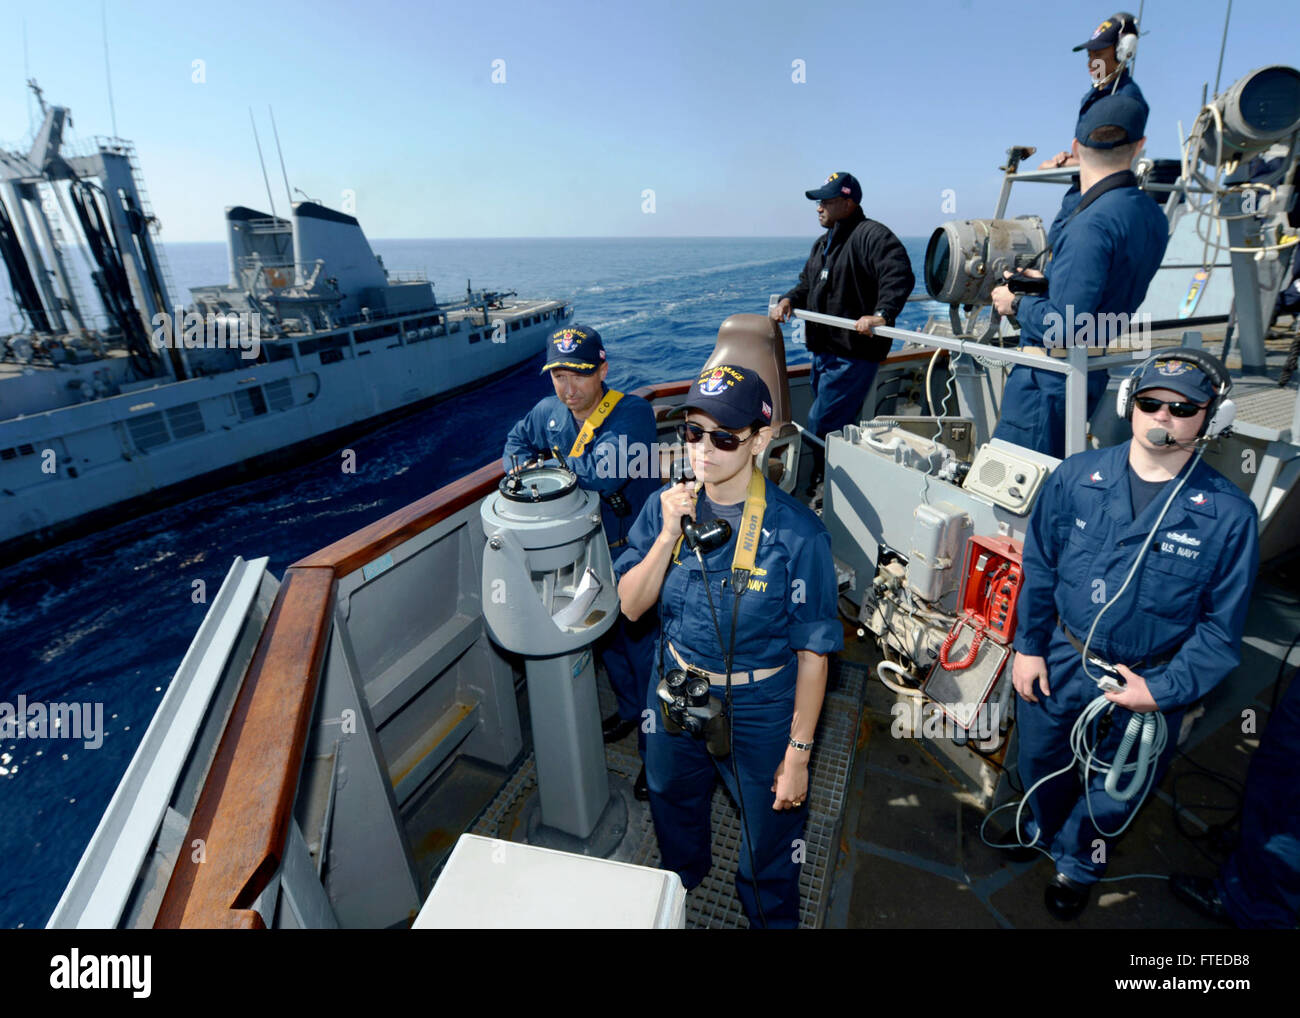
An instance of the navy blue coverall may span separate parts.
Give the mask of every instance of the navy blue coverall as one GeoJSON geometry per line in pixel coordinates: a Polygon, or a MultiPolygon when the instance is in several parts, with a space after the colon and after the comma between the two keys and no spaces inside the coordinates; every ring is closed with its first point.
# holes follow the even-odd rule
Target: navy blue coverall
{"type": "MultiPolygon", "coordinates": [[[[1168,725],[1169,740],[1157,766],[1157,783],[1174,753],[1184,710],[1211,690],[1238,665],[1246,614],[1258,566],[1258,528],[1256,508],[1235,485],[1201,461],[1178,494],[1122,600],[1105,612],[1088,652],[1108,662],[1125,664],[1145,680],[1168,725]]],[[[1082,643],[1102,605],[1115,596],[1173,488],[1160,492],[1135,521],[1132,513],[1126,444],[1079,453],[1065,460],[1048,479],[1031,515],[1023,551],[1024,578],[1017,606],[1015,651],[1046,658],[1050,697],[1037,690],[1038,703],[1018,702],[1019,765],[1025,788],[1072,761],[1069,733],[1080,712],[1102,692],[1083,671],[1080,655],[1061,628],[1061,621],[1082,643]]],[[[1029,799],[1041,845],[1051,852],[1060,873],[1079,884],[1094,884],[1104,873],[1109,849],[1099,850],[1101,835],[1093,825],[1075,770],[1049,780],[1029,799]]],[[[1094,774],[1089,784],[1093,813],[1104,830],[1116,831],[1135,808],[1136,799],[1121,804],[1104,791],[1104,779],[1094,774]]],[[[1099,759],[1112,760],[1131,713],[1117,706],[1109,735],[1100,743],[1099,759]]]]}
{"type": "MultiPolygon", "coordinates": [[[[1134,184],[1105,191],[1062,225],[1045,273],[1050,285],[1047,295],[1023,295],[1017,308],[1021,347],[1067,347],[1073,345],[1099,345],[1116,320],[1101,316],[1132,315],[1141,303],[1163,257],[1168,241],[1168,223],[1158,205],[1134,184]]],[[[1004,386],[1000,419],[993,436],[1061,459],[1064,453],[1065,381],[1061,373],[1016,365],[1004,386]]],[[[1106,371],[1090,372],[1087,385],[1087,414],[1091,418],[1107,385],[1106,371]]],[[[1103,189],[1110,177],[1093,186],[1103,189]]]]}
{"type": "MultiPolygon", "coordinates": [[[[515,456],[521,464],[541,453],[552,459],[551,446],[557,447],[579,479],[580,488],[600,494],[603,527],[613,559],[617,559],[640,509],[659,487],[657,433],[652,406],[643,398],[626,393],[610,412],[580,456],[568,456],[580,429],[572,413],[556,395],[544,398],[509,431],[502,462],[508,472],[515,456]],[[628,512],[619,517],[607,497],[620,492],[628,504],[628,512]]],[[[653,613],[633,623],[622,616],[596,646],[618,701],[618,715],[625,720],[640,719],[651,674],[657,627],[653,613]]]]}
{"type": "MultiPolygon", "coordinates": [[[[1136,100],[1147,106],[1144,96],[1126,67],[1119,75],[1118,84],[1112,82],[1100,88],[1090,86],[1080,103],[1079,120],[1099,99],[1111,94],[1114,85],[1114,94],[1127,96],[1136,100]]],[[[1062,201],[1060,209],[1049,230],[1047,239],[1049,250],[1055,250],[1057,240],[1061,229],[1082,199],[1077,173],[1062,201]]]]}
{"type": "MultiPolygon", "coordinates": [[[[736,884],[741,904],[753,927],[760,921],[751,881],[756,879],[768,928],[797,926],[799,919],[799,879],[802,837],[809,806],[774,811],[773,780],[787,750],[794,710],[798,649],[827,655],[843,648],[843,635],[837,612],[837,585],[828,532],[813,512],[768,481],[765,488],[766,505],[754,572],[739,604],[733,674],[780,666],[783,670],[759,681],[733,685],[733,753],[741,787],[737,790],[730,759],[711,757],[702,738],[666,732],[654,688],[645,702],[655,721],[647,739],[646,772],[652,814],[664,867],[677,872],[688,889],[699,884],[711,868],[710,805],[716,772],[735,801],[743,803],[751,844],[741,846],[736,884]]],[[[711,672],[725,672],[724,658],[707,601],[699,561],[681,545],[664,578],[658,607],[664,637],[687,662],[711,672]]],[[[730,577],[737,527],[727,543],[704,556],[722,638],[729,638],[734,601],[730,577]]],[[[620,576],[642,561],[662,528],[662,503],[656,498],[648,500],[615,567],[620,576]]],[[[714,684],[710,693],[723,701],[726,688],[714,684]]],[[[678,667],[670,651],[665,650],[668,669],[678,667]]],[[[666,669],[656,666],[655,679],[666,669]]]]}
{"type": "Polygon", "coordinates": [[[1269,719],[1260,744],[1250,762],[1244,794],[1238,846],[1221,869],[1217,889],[1228,913],[1237,927],[1295,929],[1300,912],[1300,719],[1300,674],[1292,676],[1289,687],[1269,719]]]}

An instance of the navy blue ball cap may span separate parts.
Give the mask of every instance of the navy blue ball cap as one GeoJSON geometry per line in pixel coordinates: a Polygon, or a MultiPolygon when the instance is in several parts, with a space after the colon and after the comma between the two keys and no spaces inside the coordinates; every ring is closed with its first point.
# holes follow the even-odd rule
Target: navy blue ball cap
{"type": "Polygon", "coordinates": [[[1121,34],[1127,26],[1130,35],[1136,32],[1136,18],[1128,12],[1119,12],[1099,24],[1088,40],[1072,48],[1073,52],[1085,50],[1094,51],[1116,45],[1121,34]]]}
{"type": "Polygon", "coordinates": [[[1144,137],[1148,110],[1144,103],[1129,96],[1116,94],[1104,96],[1096,101],[1079,119],[1076,126],[1076,138],[1082,146],[1096,149],[1110,149],[1135,142],[1144,137]],[[1125,133],[1125,138],[1107,142],[1090,141],[1089,136],[1100,127],[1120,127],[1125,133]]]}
{"type": "Polygon", "coordinates": [[[542,372],[558,368],[586,375],[596,372],[602,364],[606,363],[606,352],[599,332],[591,327],[575,323],[556,329],[550,336],[547,347],[547,360],[542,372]]]}
{"type": "Polygon", "coordinates": [[[1203,403],[1213,398],[1216,392],[1213,382],[1201,369],[1191,362],[1171,357],[1152,361],[1138,378],[1133,391],[1136,395],[1147,389],[1166,389],[1176,392],[1197,403],[1203,403]]]}
{"type": "Polygon", "coordinates": [[[822,201],[840,197],[847,197],[860,204],[862,193],[861,186],[853,175],[845,171],[832,172],[821,187],[805,192],[807,199],[822,201]]]}
{"type": "Polygon", "coordinates": [[[760,375],[753,369],[730,365],[720,365],[703,370],[678,412],[693,409],[707,414],[725,428],[740,429],[759,421],[770,424],[773,412],[770,391],[760,375]]]}

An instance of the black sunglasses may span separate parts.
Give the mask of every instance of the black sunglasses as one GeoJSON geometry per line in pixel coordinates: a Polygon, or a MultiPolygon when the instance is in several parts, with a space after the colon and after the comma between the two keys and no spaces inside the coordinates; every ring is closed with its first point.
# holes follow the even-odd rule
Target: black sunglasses
{"type": "Polygon", "coordinates": [[[676,432],[679,440],[689,444],[699,443],[707,434],[716,449],[727,452],[734,451],[739,447],[741,443],[753,437],[753,433],[743,437],[721,430],[708,431],[697,424],[688,422],[677,425],[676,432]]]}
{"type": "Polygon", "coordinates": [[[1163,406],[1168,406],[1171,415],[1176,418],[1191,418],[1204,408],[1194,403],[1175,401],[1165,401],[1147,396],[1136,396],[1135,401],[1136,406],[1145,413],[1150,414],[1156,413],[1163,406]]]}

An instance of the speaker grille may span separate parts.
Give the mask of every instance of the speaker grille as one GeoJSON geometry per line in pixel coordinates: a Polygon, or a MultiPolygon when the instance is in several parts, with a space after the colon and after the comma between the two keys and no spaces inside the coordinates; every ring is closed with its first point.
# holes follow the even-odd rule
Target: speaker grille
{"type": "Polygon", "coordinates": [[[980,483],[992,487],[999,487],[1006,477],[1006,468],[1005,464],[995,459],[987,459],[981,467],[979,477],[980,483]]]}

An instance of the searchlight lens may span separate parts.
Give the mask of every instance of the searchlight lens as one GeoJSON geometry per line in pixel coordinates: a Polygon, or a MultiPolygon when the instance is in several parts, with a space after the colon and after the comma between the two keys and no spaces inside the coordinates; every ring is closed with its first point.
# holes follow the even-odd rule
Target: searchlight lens
{"type": "Polygon", "coordinates": [[[947,232],[943,226],[934,231],[928,244],[924,262],[924,278],[927,291],[932,298],[940,299],[938,295],[943,291],[949,274],[950,254],[950,246],[947,232]]]}
{"type": "Polygon", "coordinates": [[[934,300],[950,304],[985,305],[989,303],[992,289],[1002,281],[1004,271],[1025,268],[1039,268],[1047,245],[1046,233],[1038,216],[1024,216],[1013,219],[960,220],[945,223],[935,230],[927,246],[924,267],[926,290],[934,300]]]}
{"type": "MultiPolygon", "coordinates": [[[[1226,159],[1256,153],[1285,138],[1300,127],[1300,71],[1284,65],[1274,65],[1252,70],[1213,100],[1223,122],[1223,149],[1226,159]]],[[[1211,122],[1202,145],[1202,157],[1212,164],[1217,155],[1216,128],[1211,122]]]]}
{"type": "Polygon", "coordinates": [[[1300,125],[1300,73],[1291,67],[1267,67],[1245,78],[1240,92],[1239,113],[1243,124],[1260,136],[1275,139],[1290,132],[1300,125]]]}

